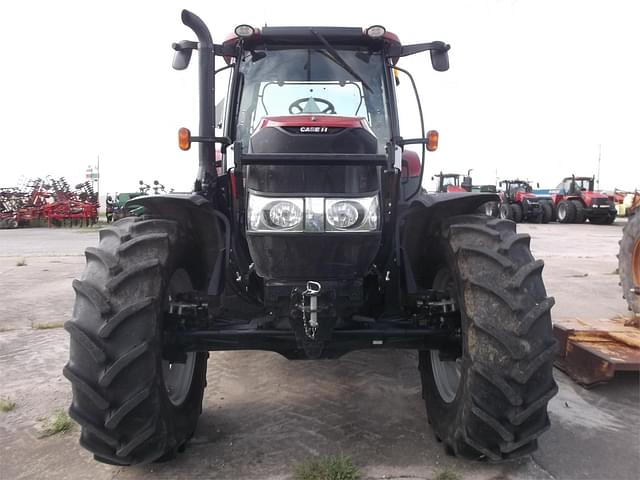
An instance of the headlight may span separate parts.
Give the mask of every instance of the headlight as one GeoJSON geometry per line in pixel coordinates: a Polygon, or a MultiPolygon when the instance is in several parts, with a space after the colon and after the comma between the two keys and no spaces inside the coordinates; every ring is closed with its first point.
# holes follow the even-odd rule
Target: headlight
{"type": "Polygon", "coordinates": [[[289,229],[301,223],[302,217],[302,209],[294,203],[290,201],[279,201],[271,204],[266,210],[268,210],[269,219],[272,225],[278,228],[289,229]]]}
{"type": "Polygon", "coordinates": [[[250,231],[303,231],[303,220],[304,200],[301,198],[280,198],[264,197],[253,195],[249,195],[248,212],[248,226],[250,231]]]}
{"type": "Polygon", "coordinates": [[[346,229],[355,225],[361,215],[358,208],[360,206],[357,202],[349,201],[340,201],[332,204],[328,209],[326,215],[328,223],[336,229],[346,229]]]}
{"type": "Polygon", "coordinates": [[[377,196],[372,197],[344,199],[325,199],[325,206],[327,226],[327,231],[372,231],[378,229],[379,206],[377,196]]]}
{"type": "Polygon", "coordinates": [[[257,232],[311,232],[336,231],[359,232],[374,231],[378,229],[379,217],[379,205],[377,196],[358,198],[324,198],[320,197],[292,198],[263,197],[250,193],[248,200],[248,231],[257,232]]]}

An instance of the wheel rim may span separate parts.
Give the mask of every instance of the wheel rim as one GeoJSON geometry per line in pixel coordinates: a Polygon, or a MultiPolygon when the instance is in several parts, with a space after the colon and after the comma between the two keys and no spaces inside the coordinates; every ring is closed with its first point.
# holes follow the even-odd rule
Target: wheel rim
{"type": "Polygon", "coordinates": [[[493,212],[493,210],[492,205],[488,204],[485,204],[485,215],[490,216],[492,216],[493,212]]]}
{"type": "MultiPolygon", "coordinates": [[[[191,388],[196,360],[196,352],[187,352],[184,363],[173,362],[166,360],[162,360],[162,371],[163,379],[168,398],[174,406],[179,406],[183,404],[187,397],[191,388]]],[[[187,273],[183,270],[176,270],[173,275],[169,283],[167,309],[172,297],[180,293],[186,292],[192,289],[191,283],[187,273]]]]}
{"type": "Polygon", "coordinates": [[[455,398],[460,385],[461,371],[460,359],[453,361],[442,361],[439,356],[439,351],[435,350],[430,351],[432,369],[436,386],[440,396],[445,403],[451,403],[455,398]]]}
{"type": "MultiPolygon", "coordinates": [[[[461,358],[454,360],[441,360],[439,350],[430,350],[430,357],[434,380],[439,394],[442,399],[445,403],[452,403],[456,397],[460,385],[462,372],[461,363],[461,358]]],[[[456,290],[454,281],[450,271],[444,267],[437,274],[434,280],[433,285],[433,289],[447,292],[455,301],[456,295],[456,290]]]]}
{"type": "Polygon", "coordinates": [[[564,220],[566,216],[566,206],[564,205],[559,205],[557,215],[559,220],[564,220]]]}
{"type": "Polygon", "coordinates": [[[168,397],[172,404],[179,407],[185,400],[189,392],[192,382],[196,356],[195,352],[187,352],[185,363],[176,363],[164,360],[162,366],[164,382],[168,397]]]}

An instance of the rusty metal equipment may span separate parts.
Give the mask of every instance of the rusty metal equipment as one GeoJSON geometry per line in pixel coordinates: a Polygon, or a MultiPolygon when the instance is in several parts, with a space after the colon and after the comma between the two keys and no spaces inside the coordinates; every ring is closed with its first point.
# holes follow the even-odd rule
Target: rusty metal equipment
{"type": "Polygon", "coordinates": [[[617,371],[640,371],[640,329],[631,325],[623,318],[607,320],[593,320],[571,319],[555,320],[553,329],[554,335],[558,343],[558,350],[556,355],[555,366],[566,373],[576,382],[586,387],[590,387],[611,380],[617,371]]]}

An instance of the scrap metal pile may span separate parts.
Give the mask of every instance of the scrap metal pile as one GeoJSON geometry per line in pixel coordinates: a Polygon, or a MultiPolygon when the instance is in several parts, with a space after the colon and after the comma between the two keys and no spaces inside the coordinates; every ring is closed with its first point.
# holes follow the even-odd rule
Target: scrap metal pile
{"type": "Polygon", "coordinates": [[[97,222],[99,205],[97,196],[90,181],[78,184],[72,189],[64,177],[57,179],[49,176],[44,179],[38,178],[25,182],[22,187],[0,188],[0,228],[16,228],[20,226],[37,226],[41,225],[52,226],[88,226],[97,222]]]}

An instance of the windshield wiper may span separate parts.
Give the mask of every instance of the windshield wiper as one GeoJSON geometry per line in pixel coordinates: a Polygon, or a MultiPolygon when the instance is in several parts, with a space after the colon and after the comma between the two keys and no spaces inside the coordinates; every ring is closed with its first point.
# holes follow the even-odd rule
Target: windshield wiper
{"type": "Polygon", "coordinates": [[[361,82],[365,89],[372,93],[373,91],[362,77],[356,72],[351,67],[340,55],[330,43],[326,39],[323,35],[311,28],[310,32],[323,43],[330,55],[334,62],[340,66],[346,71],[359,81],[361,82]]]}

